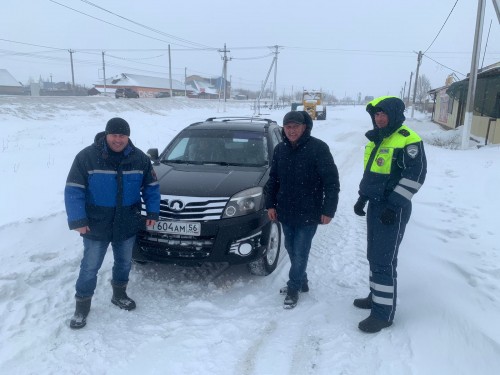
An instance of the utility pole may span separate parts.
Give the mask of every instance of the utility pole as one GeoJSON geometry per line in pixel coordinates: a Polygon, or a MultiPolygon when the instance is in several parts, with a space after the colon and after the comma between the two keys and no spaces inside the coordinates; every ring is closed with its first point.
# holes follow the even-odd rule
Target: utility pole
{"type": "Polygon", "coordinates": [[[473,52],[472,53],[471,70],[469,76],[469,81],[466,106],[466,111],[464,121],[464,126],[462,134],[462,142],[461,146],[463,150],[468,148],[472,122],[477,76],[477,72],[479,61],[481,45],[485,7],[485,0],[478,0],[478,7],[474,40],[473,52]]]}
{"type": "Polygon", "coordinates": [[[497,18],[500,24],[500,0],[492,0],[494,7],[496,12],[497,18]]]}
{"type": "Polygon", "coordinates": [[[264,92],[265,88],[267,84],[268,79],[274,65],[277,59],[277,54],[275,54],[275,55],[272,62],[268,72],[265,80],[262,85],[261,91],[257,99],[257,106],[256,106],[259,110],[259,116],[260,114],[260,99],[261,99],[264,92]]]}
{"type": "Polygon", "coordinates": [[[278,53],[279,53],[278,50],[279,46],[277,45],[275,45],[275,53],[274,51],[275,56],[274,73],[273,92],[273,108],[276,108],[277,84],[276,85],[277,77],[277,71],[278,53]]]}
{"type": "Polygon", "coordinates": [[[73,95],[75,95],[75,84],[74,75],[73,58],[73,53],[74,51],[70,49],[69,51],[70,55],[71,68],[72,80],[72,87],[73,95]]]}
{"type": "Polygon", "coordinates": [[[186,85],[187,79],[187,67],[185,67],[184,87],[185,87],[185,97],[187,97],[187,89],[186,85]]]}
{"type": "Polygon", "coordinates": [[[409,81],[408,96],[407,102],[406,105],[409,105],[410,101],[410,96],[411,88],[412,80],[413,72],[411,72],[409,81]]]}
{"type": "Polygon", "coordinates": [[[102,57],[103,73],[103,79],[104,91],[105,96],[106,94],[106,82],[105,65],[105,61],[104,57],[105,53],[106,52],[102,51],[102,57]]]}
{"type": "Polygon", "coordinates": [[[423,52],[419,51],[417,61],[417,66],[416,70],[414,87],[412,111],[411,112],[411,119],[415,118],[414,117],[414,112],[416,100],[417,87],[419,72],[419,68],[421,63],[422,57],[422,53],[423,52]]]}
{"type": "Polygon", "coordinates": [[[227,86],[226,88],[227,82],[227,61],[231,60],[231,59],[227,57],[227,53],[230,52],[230,51],[226,49],[226,44],[224,44],[224,49],[218,51],[224,53],[224,55],[222,58],[224,62],[223,63],[223,79],[224,99],[224,113],[226,109],[225,106],[225,104],[227,99],[226,98],[226,94],[227,86]]]}
{"type": "Polygon", "coordinates": [[[170,94],[170,98],[173,98],[172,78],[171,69],[171,60],[170,43],[168,46],[169,68],[169,76],[170,94]]]}

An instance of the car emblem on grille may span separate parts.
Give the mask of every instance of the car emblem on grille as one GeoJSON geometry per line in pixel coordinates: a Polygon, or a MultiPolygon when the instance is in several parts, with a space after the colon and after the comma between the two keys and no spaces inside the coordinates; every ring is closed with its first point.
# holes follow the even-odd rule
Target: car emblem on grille
{"type": "Polygon", "coordinates": [[[169,200],[168,206],[172,211],[179,212],[183,210],[185,206],[184,204],[185,203],[180,200],[171,200],[170,202],[169,200]]]}

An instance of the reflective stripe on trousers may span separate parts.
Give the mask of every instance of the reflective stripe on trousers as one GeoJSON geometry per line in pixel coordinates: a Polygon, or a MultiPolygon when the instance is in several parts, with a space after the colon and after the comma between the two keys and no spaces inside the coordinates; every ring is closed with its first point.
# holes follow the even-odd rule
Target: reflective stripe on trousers
{"type": "Polygon", "coordinates": [[[371,315],[379,319],[386,321],[392,321],[396,310],[397,286],[397,259],[399,247],[404,235],[405,228],[411,214],[411,204],[404,208],[398,208],[396,211],[396,219],[394,224],[388,225],[380,223],[380,217],[382,213],[387,207],[386,203],[376,202],[370,202],[367,209],[367,256],[370,266],[370,289],[372,293],[372,302],[373,302],[371,315]]]}

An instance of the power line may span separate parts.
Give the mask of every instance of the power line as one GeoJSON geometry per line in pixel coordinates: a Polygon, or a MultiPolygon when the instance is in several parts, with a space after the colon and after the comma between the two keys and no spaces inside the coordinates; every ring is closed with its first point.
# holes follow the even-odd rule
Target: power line
{"type": "Polygon", "coordinates": [[[350,53],[354,52],[367,53],[391,53],[408,54],[413,53],[412,51],[390,50],[371,50],[353,49],[349,49],[327,48],[319,48],[309,47],[287,46],[283,46],[283,48],[294,49],[298,50],[311,51],[335,52],[346,52],[350,53]]]}
{"type": "Polygon", "coordinates": [[[146,29],[182,42],[205,48],[213,48],[208,46],[198,43],[190,41],[189,40],[165,33],[161,31],[148,26],[137,22],[125,17],[106,9],[91,2],[87,0],[79,0],[87,4],[97,8],[103,11],[113,15],[127,21],[146,29]]]}
{"type": "Polygon", "coordinates": [[[423,55],[423,57],[425,57],[431,60],[437,64],[456,73],[457,73],[465,77],[466,75],[451,68],[443,64],[442,64],[428,56],[429,55],[423,55]]]}
{"type": "Polygon", "coordinates": [[[446,23],[453,11],[458,2],[458,0],[456,0],[456,1],[452,8],[443,24],[440,29],[436,36],[433,40],[429,46],[424,52],[424,54],[428,51],[436,40],[440,33],[444,27],[446,23]]]}
{"type": "MultiPolygon", "coordinates": [[[[107,24],[130,32],[135,34],[166,43],[173,44],[175,44],[168,41],[151,36],[123,27],[93,16],[70,7],[66,5],[60,3],[54,0],[49,0],[49,1],[66,8],[94,19],[107,24]]],[[[180,46],[189,48],[188,46],[176,44],[179,45],[180,46]]]]}

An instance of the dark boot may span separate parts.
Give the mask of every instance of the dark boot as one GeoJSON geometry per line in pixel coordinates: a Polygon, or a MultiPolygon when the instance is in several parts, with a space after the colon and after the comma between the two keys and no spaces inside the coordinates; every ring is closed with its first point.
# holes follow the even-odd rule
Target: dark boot
{"type": "Polygon", "coordinates": [[[370,293],[366,298],[362,298],[356,299],[353,301],[353,305],[359,308],[364,309],[371,309],[372,307],[372,294],[370,293]]]}
{"type": "Polygon", "coordinates": [[[136,303],[132,299],[127,296],[126,290],[127,284],[119,286],[112,283],[111,283],[113,290],[113,295],[111,301],[113,304],[125,310],[132,310],[136,308],[136,303]]]}
{"type": "Polygon", "coordinates": [[[358,328],[362,331],[368,333],[375,333],[380,331],[381,329],[386,328],[392,325],[392,321],[385,321],[375,318],[370,315],[369,317],[359,323],[358,328]]]}
{"type": "MultiPolygon", "coordinates": [[[[300,288],[299,292],[309,292],[308,281],[305,281],[302,285],[301,290],[300,288]]],[[[281,288],[280,289],[280,294],[282,295],[286,295],[288,291],[288,287],[286,286],[281,288]]]]}
{"type": "Polygon", "coordinates": [[[88,297],[82,298],[76,297],[76,307],[75,312],[73,316],[70,321],[70,328],[74,329],[78,329],[83,328],[86,324],[86,318],[90,310],[92,297],[88,297]]]}
{"type": "Polygon", "coordinates": [[[297,304],[299,296],[299,292],[297,291],[288,291],[288,292],[284,301],[284,306],[282,306],[286,309],[290,309],[294,308],[297,304]]]}

